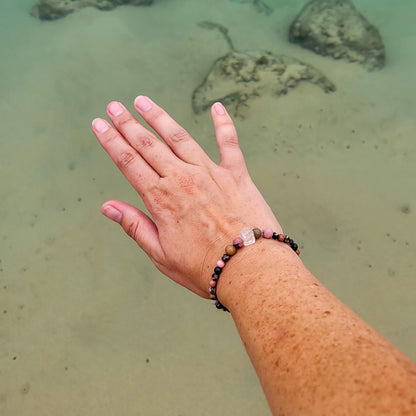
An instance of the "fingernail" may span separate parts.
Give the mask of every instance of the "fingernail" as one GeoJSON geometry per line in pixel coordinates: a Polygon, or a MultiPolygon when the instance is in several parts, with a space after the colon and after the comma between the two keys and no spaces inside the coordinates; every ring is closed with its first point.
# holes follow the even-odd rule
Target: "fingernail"
{"type": "Polygon", "coordinates": [[[92,124],[93,130],[97,133],[101,133],[99,134],[106,132],[110,127],[108,123],[101,119],[97,118],[93,120],[92,124]]]}
{"type": "Polygon", "coordinates": [[[122,213],[118,210],[112,206],[108,205],[107,205],[102,208],[102,210],[103,214],[110,219],[118,223],[120,223],[122,218],[122,213]]]}
{"type": "Polygon", "coordinates": [[[121,103],[117,102],[111,102],[108,107],[108,110],[111,115],[115,117],[118,116],[123,113],[125,109],[123,105],[121,103]]]}
{"type": "Polygon", "coordinates": [[[216,113],[216,114],[221,115],[227,114],[226,113],[224,106],[220,103],[215,103],[214,105],[214,109],[216,113]]]}
{"type": "Polygon", "coordinates": [[[143,111],[143,112],[147,111],[151,109],[153,104],[149,98],[143,96],[139,96],[135,99],[134,103],[136,107],[137,106],[139,110],[143,111]]]}

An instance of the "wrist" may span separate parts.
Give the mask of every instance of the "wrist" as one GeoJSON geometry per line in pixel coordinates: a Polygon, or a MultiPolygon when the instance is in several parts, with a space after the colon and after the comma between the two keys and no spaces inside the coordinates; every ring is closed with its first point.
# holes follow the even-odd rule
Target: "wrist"
{"type": "MultiPolygon", "coordinates": [[[[285,274],[293,274],[293,269],[303,265],[298,256],[299,252],[297,245],[293,240],[280,234],[272,233],[266,237],[263,231],[263,238],[258,238],[255,243],[237,249],[235,255],[227,256],[222,257],[224,261],[219,261],[213,275],[213,279],[210,283],[211,296],[219,309],[223,309],[232,311],[234,305],[253,295],[255,291],[259,291],[266,290],[261,296],[267,295],[267,286],[276,284],[279,276],[284,278],[285,274]]],[[[237,239],[232,243],[237,247],[236,243],[237,239]]]]}

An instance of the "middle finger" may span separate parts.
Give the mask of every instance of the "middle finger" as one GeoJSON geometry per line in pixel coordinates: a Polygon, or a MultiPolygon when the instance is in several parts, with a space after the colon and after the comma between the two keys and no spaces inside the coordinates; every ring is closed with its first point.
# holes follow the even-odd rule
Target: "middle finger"
{"type": "Polygon", "coordinates": [[[107,113],[116,128],[124,137],[128,142],[161,177],[166,177],[173,167],[181,163],[180,159],[160,140],[137,121],[129,111],[119,102],[111,102],[107,107],[107,113]]]}
{"type": "Polygon", "coordinates": [[[164,110],[147,97],[143,96],[137,96],[134,102],[135,108],[143,118],[160,136],[166,143],[178,158],[189,164],[200,165],[208,165],[212,162],[205,152],[183,127],[182,127],[164,110]]]}

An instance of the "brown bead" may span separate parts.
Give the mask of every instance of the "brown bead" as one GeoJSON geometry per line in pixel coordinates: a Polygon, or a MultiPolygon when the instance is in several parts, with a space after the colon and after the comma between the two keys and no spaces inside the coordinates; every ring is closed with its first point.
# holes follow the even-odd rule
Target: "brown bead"
{"type": "Polygon", "coordinates": [[[262,231],[258,228],[255,228],[252,230],[256,239],[259,239],[262,235],[262,231]]]}
{"type": "Polygon", "coordinates": [[[230,255],[228,256],[232,256],[236,253],[237,249],[232,245],[227,245],[225,248],[225,254],[230,255]]]}
{"type": "Polygon", "coordinates": [[[286,237],[282,234],[279,234],[278,236],[278,240],[281,242],[283,242],[285,238],[286,237]]]}
{"type": "Polygon", "coordinates": [[[298,249],[295,251],[297,255],[300,255],[300,250],[298,249]]]}

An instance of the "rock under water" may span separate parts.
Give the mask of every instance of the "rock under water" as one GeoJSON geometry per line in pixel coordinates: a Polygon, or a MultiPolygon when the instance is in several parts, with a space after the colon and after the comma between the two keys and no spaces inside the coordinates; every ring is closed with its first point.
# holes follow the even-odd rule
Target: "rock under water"
{"type": "Polygon", "coordinates": [[[251,3],[259,13],[265,13],[266,15],[270,15],[273,11],[273,10],[265,1],[261,0],[230,0],[237,3],[251,3]]]}
{"type": "Polygon", "coordinates": [[[154,0],[41,0],[32,7],[30,14],[42,20],[53,20],[61,18],[79,9],[90,6],[91,7],[95,7],[102,10],[111,10],[120,5],[130,4],[131,5],[151,5],[154,0]]]}
{"type": "Polygon", "coordinates": [[[370,70],[379,69],[385,65],[385,48],[381,37],[377,28],[368,22],[364,16],[358,11],[351,0],[311,0],[304,7],[290,26],[289,35],[289,40],[324,56],[330,56],[336,59],[344,59],[362,64],[370,70]]]}
{"type": "Polygon", "coordinates": [[[216,61],[201,85],[194,90],[192,98],[193,111],[198,114],[212,106],[216,101],[220,101],[238,116],[241,106],[246,106],[249,98],[270,92],[276,96],[284,95],[291,89],[295,87],[302,81],[308,81],[320,87],[326,92],[330,92],[336,89],[334,84],[318,70],[310,65],[288,56],[275,54],[269,51],[242,52],[232,51],[216,61]]]}

